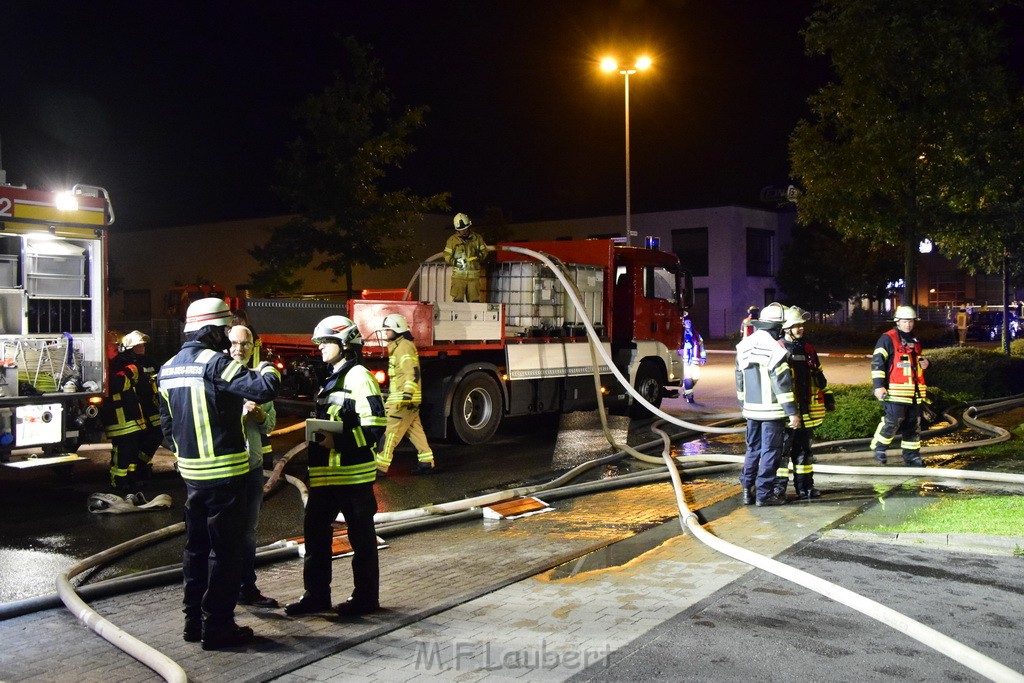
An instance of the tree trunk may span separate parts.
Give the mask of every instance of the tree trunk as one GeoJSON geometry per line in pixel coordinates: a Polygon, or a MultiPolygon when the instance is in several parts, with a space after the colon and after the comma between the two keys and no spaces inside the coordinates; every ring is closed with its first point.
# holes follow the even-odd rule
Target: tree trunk
{"type": "Polygon", "coordinates": [[[1002,337],[1002,348],[1004,353],[1010,355],[1009,315],[1010,307],[1009,308],[1010,299],[1009,295],[1010,287],[1010,283],[1007,251],[1004,250],[1004,254],[1002,266],[1002,296],[1003,312],[1001,329],[1002,337]]]}
{"type": "Polygon", "coordinates": [[[902,299],[902,303],[908,305],[915,305],[917,294],[916,263],[916,251],[917,247],[913,235],[908,237],[905,247],[904,280],[904,285],[902,299]]]}

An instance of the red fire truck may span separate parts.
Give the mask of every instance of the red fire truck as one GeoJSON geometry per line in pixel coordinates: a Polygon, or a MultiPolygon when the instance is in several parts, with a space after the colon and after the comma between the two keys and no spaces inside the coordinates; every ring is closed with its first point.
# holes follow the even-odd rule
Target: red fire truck
{"type": "MultiPolygon", "coordinates": [[[[617,245],[610,239],[587,240],[510,243],[506,246],[524,248],[553,257],[579,292],[584,311],[577,310],[558,278],[538,260],[499,245],[487,279],[487,304],[449,301],[450,268],[440,261],[421,264],[416,291],[363,292],[363,298],[346,302],[349,313],[365,338],[364,358],[371,369],[386,370],[386,343],[380,330],[384,316],[398,312],[407,318],[419,352],[423,378],[421,416],[428,435],[437,438],[453,437],[472,445],[490,440],[504,418],[595,409],[597,404],[591,351],[583,322],[584,315],[591,321],[615,366],[653,406],[683,381],[679,352],[682,336],[682,309],[689,298],[685,275],[677,256],[658,251],[617,245]]],[[[604,363],[600,369],[602,392],[611,411],[641,415],[644,411],[618,383],[604,363]]]]}

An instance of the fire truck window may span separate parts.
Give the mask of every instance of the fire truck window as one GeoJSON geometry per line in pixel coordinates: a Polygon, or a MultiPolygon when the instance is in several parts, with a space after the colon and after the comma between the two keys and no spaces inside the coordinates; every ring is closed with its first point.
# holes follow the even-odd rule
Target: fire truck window
{"type": "Polygon", "coordinates": [[[644,275],[644,294],[646,298],[661,299],[674,303],[678,303],[678,298],[677,279],[675,275],[662,268],[646,268],[644,275]]]}

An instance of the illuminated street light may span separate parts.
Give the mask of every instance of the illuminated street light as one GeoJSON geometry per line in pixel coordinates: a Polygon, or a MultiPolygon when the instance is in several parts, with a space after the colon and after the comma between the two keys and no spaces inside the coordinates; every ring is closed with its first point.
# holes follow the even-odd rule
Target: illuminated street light
{"type": "Polygon", "coordinates": [[[617,61],[611,57],[604,57],[601,62],[601,69],[609,73],[617,72],[624,77],[625,109],[625,134],[626,208],[625,212],[626,224],[626,245],[630,246],[632,237],[636,236],[636,232],[632,230],[631,223],[630,165],[629,87],[629,76],[650,67],[652,62],[648,56],[641,56],[636,61],[633,67],[620,69],[617,61]]]}

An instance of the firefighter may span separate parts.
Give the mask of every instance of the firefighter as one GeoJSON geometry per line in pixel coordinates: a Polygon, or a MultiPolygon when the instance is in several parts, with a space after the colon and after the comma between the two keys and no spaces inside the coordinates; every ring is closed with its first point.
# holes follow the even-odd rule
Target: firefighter
{"type": "Polygon", "coordinates": [[[418,463],[412,474],[432,474],[436,471],[433,455],[420,419],[419,410],[422,399],[421,387],[422,383],[418,353],[406,318],[399,314],[390,314],[383,319],[382,326],[388,341],[390,391],[386,402],[387,426],[382,447],[377,456],[378,474],[386,474],[393,458],[394,450],[406,435],[417,451],[418,463]]]}
{"type": "Polygon", "coordinates": [[[201,639],[204,651],[242,645],[253,638],[252,628],[238,626],[233,619],[242,577],[248,495],[249,460],[241,418],[245,400],[263,403],[277,396],[281,376],[269,363],[251,371],[225,353],[231,346],[226,332],[232,316],[224,300],[211,297],[195,301],[188,307],[184,329],[186,340],[179,352],[162,366],[157,376],[161,400],[161,424],[165,438],[172,444],[187,493],[185,507],[186,537],[183,555],[185,628],[182,637],[191,643],[201,639]]]}
{"type": "Polygon", "coordinates": [[[759,315],[759,308],[756,306],[750,306],[748,309],[748,316],[742,320],[740,331],[741,338],[749,336],[755,331],[754,321],[758,319],[759,315]]]}
{"type": "Polygon", "coordinates": [[[753,334],[742,339],[736,348],[736,378],[737,396],[742,408],[743,417],[747,419],[746,438],[747,447],[740,482],[743,488],[743,501],[744,505],[771,506],[782,505],[786,501],[774,494],[775,475],[782,454],[787,417],[791,428],[799,428],[801,420],[792,389],[792,376],[785,348],[778,343],[784,318],[784,307],[777,303],[771,303],[760,311],[753,334]]]}
{"type": "Polygon", "coordinates": [[[804,324],[807,320],[804,312],[797,307],[791,307],[786,310],[783,326],[783,337],[780,341],[789,353],[789,361],[792,372],[794,395],[801,414],[802,424],[799,428],[787,428],[782,459],[776,474],[775,496],[785,499],[790,471],[789,464],[793,462],[794,485],[798,498],[810,499],[819,497],[822,493],[813,486],[813,456],[811,452],[811,440],[813,428],[821,424],[826,411],[834,409],[834,397],[823,372],[815,348],[804,339],[804,324]]]}
{"type": "Polygon", "coordinates": [[[138,479],[143,480],[148,479],[152,473],[152,458],[163,441],[163,436],[160,424],[159,399],[156,381],[157,371],[147,353],[147,346],[151,340],[149,336],[135,329],[121,338],[120,347],[139,370],[139,378],[136,384],[136,392],[145,424],[145,428],[140,437],[139,452],[138,479]]]}
{"type": "Polygon", "coordinates": [[[111,445],[110,485],[117,493],[129,493],[134,489],[139,478],[139,468],[142,461],[142,446],[147,424],[139,398],[139,387],[142,376],[134,355],[130,350],[125,350],[119,340],[117,355],[109,361],[109,395],[101,406],[100,417],[111,445]]]}
{"type": "Polygon", "coordinates": [[[924,467],[920,454],[920,426],[922,405],[928,402],[924,372],[929,366],[929,360],[922,356],[921,344],[913,334],[917,314],[912,306],[900,305],[894,314],[895,328],[883,334],[879,339],[872,355],[871,372],[874,396],[884,404],[884,413],[870,443],[876,461],[883,465],[887,463],[886,451],[898,431],[901,436],[902,457],[907,466],[924,467]]]}
{"type": "Polygon", "coordinates": [[[317,432],[318,441],[308,444],[309,493],[304,516],[305,555],[303,569],[304,592],[299,600],[286,606],[285,613],[292,616],[328,611],[331,607],[332,524],[340,511],[344,516],[349,541],[353,551],[352,566],[354,589],[350,597],[334,608],[339,617],[353,617],[379,610],[379,567],[373,518],[378,509],[373,487],[376,475],[375,451],[386,425],[384,405],[377,381],[361,363],[363,341],[354,322],[346,316],[334,315],[324,319],[315,327],[312,340],[319,347],[323,361],[331,368],[331,373],[315,398],[315,417],[340,423],[338,431],[317,432]]]}
{"type": "Polygon", "coordinates": [[[684,310],[683,317],[684,334],[683,339],[683,348],[679,349],[679,354],[683,357],[684,363],[683,369],[684,377],[684,396],[686,401],[691,404],[695,402],[694,389],[700,378],[701,368],[706,362],[706,352],[702,337],[694,328],[688,312],[684,310]]]}
{"type": "Polygon", "coordinates": [[[445,262],[453,267],[450,294],[452,301],[462,301],[483,302],[480,286],[480,280],[483,275],[483,261],[487,254],[488,247],[480,235],[470,229],[472,223],[466,213],[459,213],[452,219],[456,233],[447,240],[443,253],[445,262]]]}

